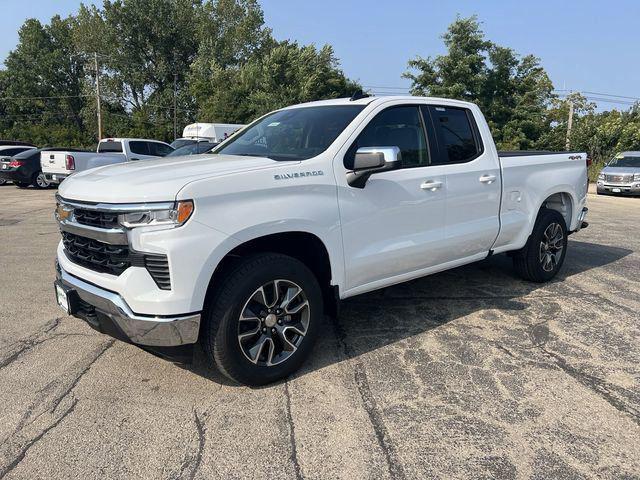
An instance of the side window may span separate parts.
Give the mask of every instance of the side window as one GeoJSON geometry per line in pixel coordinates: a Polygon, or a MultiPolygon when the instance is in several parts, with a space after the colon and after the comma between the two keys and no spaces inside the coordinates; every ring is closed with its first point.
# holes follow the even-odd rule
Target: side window
{"type": "Polygon", "coordinates": [[[137,141],[130,141],[129,146],[131,153],[141,155],[150,155],[147,142],[137,141]]]}
{"type": "Polygon", "coordinates": [[[436,163],[461,163],[469,161],[477,157],[482,150],[472,124],[471,114],[467,109],[438,106],[432,106],[430,110],[437,134],[440,152],[440,160],[436,163]]]}
{"type": "Polygon", "coordinates": [[[417,106],[400,106],[386,109],[375,116],[358,136],[345,158],[345,168],[351,168],[356,150],[362,147],[378,147],[397,146],[401,151],[402,168],[407,168],[425,166],[429,165],[429,155],[420,113],[417,106]]]}
{"type": "Polygon", "coordinates": [[[170,146],[159,143],[153,142],[149,142],[148,146],[149,146],[150,155],[159,156],[165,156],[174,150],[170,146]]]}

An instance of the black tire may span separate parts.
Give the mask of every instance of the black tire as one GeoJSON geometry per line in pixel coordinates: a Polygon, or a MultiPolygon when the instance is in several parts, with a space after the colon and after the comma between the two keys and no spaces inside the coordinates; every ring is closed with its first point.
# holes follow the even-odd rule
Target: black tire
{"type": "Polygon", "coordinates": [[[205,352],[223,374],[238,383],[254,386],[266,384],[284,378],[299,368],[311,351],[319,330],[323,315],[323,307],[321,289],[315,276],[302,262],[282,254],[264,253],[244,259],[219,280],[219,286],[205,306],[202,341],[205,352]],[[289,302],[299,301],[303,308],[299,314],[286,315],[287,306],[283,310],[277,308],[280,297],[279,290],[287,296],[296,291],[295,287],[302,289],[289,302]],[[267,298],[274,299],[273,314],[266,315],[262,306],[271,303],[267,298]],[[303,335],[298,335],[297,331],[301,331],[304,318],[307,324],[303,335]],[[250,350],[253,340],[257,349],[254,356],[250,350]],[[282,346],[282,352],[278,354],[282,360],[276,364],[278,358],[275,353],[282,346]],[[241,315],[247,318],[257,317],[255,320],[240,320],[241,315]],[[267,351],[259,347],[268,343],[267,351]],[[288,346],[282,341],[283,336],[289,342],[288,346]],[[280,310],[281,316],[275,316],[276,310],[280,310]],[[301,326],[300,330],[295,329],[297,325],[301,326]],[[262,293],[257,295],[262,287],[262,293]]]}
{"type": "Polygon", "coordinates": [[[33,175],[32,184],[33,186],[38,189],[45,189],[49,188],[50,184],[46,179],[46,178],[43,172],[37,172],[33,175]]]}
{"type": "Polygon", "coordinates": [[[28,188],[30,184],[28,183],[18,182],[14,182],[14,183],[17,188],[24,189],[28,188]]]}
{"type": "Polygon", "coordinates": [[[563,216],[555,210],[543,209],[539,214],[532,232],[524,248],[514,254],[513,261],[516,272],[525,280],[540,283],[549,281],[558,273],[565,259],[568,242],[567,227],[563,216]],[[550,232],[554,233],[553,238],[549,241],[550,232]],[[556,224],[559,230],[552,226],[556,224]]]}

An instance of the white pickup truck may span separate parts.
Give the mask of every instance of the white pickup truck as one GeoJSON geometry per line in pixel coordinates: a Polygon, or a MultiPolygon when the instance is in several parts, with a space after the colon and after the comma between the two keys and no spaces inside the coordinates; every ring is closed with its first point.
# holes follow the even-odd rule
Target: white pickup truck
{"type": "Polygon", "coordinates": [[[300,366],[320,333],[323,314],[335,315],[342,299],[507,252],[512,256],[517,272],[528,281],[541,282],[553,279],[565,260],[568,235],[586,225],[587,170],[585,153],[551,152],[498,154],[482,113],[474,104],[438,98],[400,97],[325,100],[293,106],[265,115],[207,155],[109,166],[74,175],[60,186],[56,215],[63,235],[57,251],[56,299],[63,308],[103,332],[169,358],[185,360],[196,342],[201,341],[210,361],[229,377],[244,384],[264,384],[288,375],[300,366]]]}
{"type": "Polygon", "coordinates": [[[171,146],[161,141],[130,138],[104,138],[98,144],[96,152],[76,150],[43,151],[40,156],[41,168],[48,182],[53,183],[60,183],[70,175],[96,167],[146,159],[156,158],[165,156],[174,150],[171,146]]]}

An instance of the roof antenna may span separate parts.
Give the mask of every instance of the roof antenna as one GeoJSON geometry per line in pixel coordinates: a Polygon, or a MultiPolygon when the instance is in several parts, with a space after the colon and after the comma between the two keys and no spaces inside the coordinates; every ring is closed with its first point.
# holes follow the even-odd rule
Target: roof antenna
{"type": "Polygon", "coordinates": [[[366,93],[363,93],[362,89],[356,89],[350,98],[350,101],[353,101],[358,100],[364,98],[370,97],[370,94],[366,93]]]}

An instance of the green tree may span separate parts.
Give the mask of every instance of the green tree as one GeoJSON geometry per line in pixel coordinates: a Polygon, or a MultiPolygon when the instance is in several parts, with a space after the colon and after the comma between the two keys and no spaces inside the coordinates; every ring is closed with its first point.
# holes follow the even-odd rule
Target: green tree
{"type": "Polygon", "coordinates": [[[271,35],[271,30],[265,26],[263,11],[256,0],[217,0],[206,2],[203,6],[199,24],[198,35],[199,41],[198,60],[206,66],[207,61],[214,61],[216,66],[228,67],[242,65],[265,52],[275,43],[271,35]]]}
{"type": "Polygon", "coordinates": [[[346,78],[340,69],[330,46],[325,46],[319,50],[312,46],[300,46],[296,43],[286,41],[280,43],[263,56],[253,59],[244,65],[227,69],[217,66],[208,77],[197,76],[193,83],[194,93],[200,107],[198,117],[205,121],[247,122],[269,111],[289,105],[321,99],[342,97],[351,95],[360,86],[346,78]]]}
{"type": "Polygon", "coordinates": [[[82,110],[85,104],[82,87],[83,63],[77,56],[71,39],[72,19],[64,19],[54,15],[49,25],[42,25],[38,20],[32,19],[27,20],[19,31],[19,42],[15,49],[9,53],[5,61],[5,69],[1,74],[0,86],[4,100],[0,101],[3,117],[3,127],[2,136],[29,141],[42,145],[68,142],[70,140],[80,145],[88,144],[90,140],[86,133],[82,116],[82,110]]]}
{"type": "MultiPolygon", "coordinates": [[[[82,6],[77,16],[74,40],[78,49],[84,53],[88,61],[93,61],[93,55],[96,51],[102,68],[101,75],[106,110],[105,121],[106,131],[120,134],[133,134],[169,139],[172,135],[174,82],[179,92],[187,91],[186,75],[197,53],[199,39],[198,35],[203,9],[200,0],[106,0],[102,8],[82,6]],[[118,122],[126,112],[130,112],[129,122],[118,122]],[[114,127],[128,131],[113,132],[114,127]]],[[[184,122],[185,114],[191,107],[190,98],[182,92],[179,98],[180,121],[184,122]]]]}
{"type": "Polygon", "coordinates": [[[546,113],[546,121],[549,125],[549,130],[539,139],[538,148],[562,150],[565,146],[570,102],[574,105],[574,116],[570,140],[570,146],[571,150],[585,151],[594,162],[590,172],[590,179],[594,180],[601,167],[618,153],[630,150],[640,150],[640,108],[637,104],[627,111],[610,110],[598,112],[595,104],[579,93],[572,93],[564,99],[555,99],[546,113]]]}
{"type": "Polygon", "coordinates": [[[483,111],[499,148],[521,149],[532,147],[548,128],[544,114],[548,103],[553,97],[553,86],[537,58],[530,55],[521,57],[512,50],[486,40],[477,17],[473,16],[468,18],[457,18],[442,37],[447,50],[447,54],[424,58],[418,57],[408,62],[409,69],[403,76],[412,81],[411,94],[453,98],[476,102],[483,111]]]}
{"type": "Polygon", "coordinates": [[[205,4],[201,24],[201,43],[190,73],[190,91],[198,107],[198,119],[202,121],[247,122],[273,109],[300,102],[351,95],[358,85],[347,79],[340,69],[332,48],[327,45],[319,49],[312,46],[302,46],[290,41],[277,42],[271,35],[271,30],[265,26],[263,13],[256,0],[219,0],[205,4]]]}

